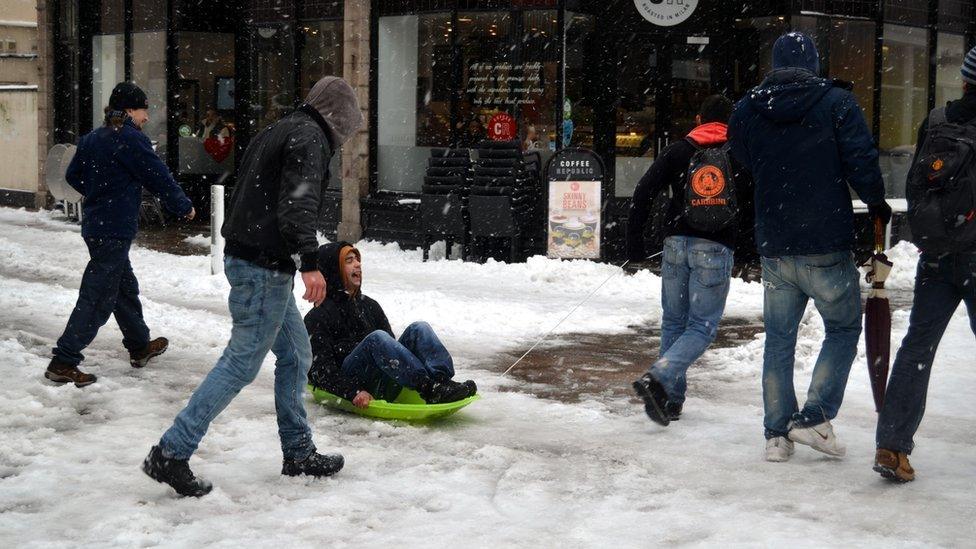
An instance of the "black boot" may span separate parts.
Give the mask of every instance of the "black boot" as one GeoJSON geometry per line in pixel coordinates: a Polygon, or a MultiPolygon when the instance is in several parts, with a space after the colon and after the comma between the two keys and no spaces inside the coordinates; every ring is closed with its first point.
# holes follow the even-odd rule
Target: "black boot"
{"type": "Polygon", "coordinates": [[[649,374],[645,374],[633,383],[633,387],[638,395],[644,400],[646,413],[651,420],[663,426],[667,426],[671,420],[665,410],[668,400],[667,395],[662,385],[649,374]]]}
{"type": "Polygon", "coordinates": [[[473,383],[471,385],[459,383],[452,380],[448,380],[440,382],[433,382],[426,386],[418,389],[418,392],[427,404],[437,404],[454,402],[462,400],[472,395],[472,388],[476,391],[476,386],[472,387],[473,383]]]}
{"type": "Polygon", "coordinates": [[[476,383],[472,380],[467,380],[461,383],[468,388],[469,390],[469,397],[477,394],[477,387],[476,383]]]}
{"type": "Polygon", "coordinates": [[[683,403],[675,403],[671,401],[668,401],[665,407],[665,411],[668,416],[670,421],[678,421],[682,412],[683,407],[683,403]]]}
{"type": "Polygon", "coordinates": [[[182,496],[200,497],[207,494],[213,489],[210,482],[195,477],[188,465],[188,460],[182,460],[164,457],[160,446],[153,446],[149,454],[145,459],[142,465],[143,472],[156,481],[167,484],[182,496]]]}
{"type": "Polygon", "coordinates": [[[291,460],[283,460],[282,474],[288,476],[294,476],[305,475],[315,477],[326,477],[334,475],[342,469],[344,464],[344,459],[342,455],[338,454],[330,454],[324,455],[313,452],[310,456],[301,461],[291,460]]]}

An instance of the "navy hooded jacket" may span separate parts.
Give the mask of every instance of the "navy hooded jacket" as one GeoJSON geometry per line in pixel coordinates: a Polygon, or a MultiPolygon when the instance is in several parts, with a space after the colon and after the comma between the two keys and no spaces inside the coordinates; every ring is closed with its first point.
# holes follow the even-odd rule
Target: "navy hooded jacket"
{"type": "Polygon", "coordinates": [[[149,138],[127,117],[118,131],[109,126],[97,128],[80,139],[76,152],[66,172],[66,181],[83,196],[82,236],[86,238],[114,238],[132,240],[137,233],[143,186],[160,198],[163,206],[173,214],[182,217],[190,213],[192,204],[152,147],[149,138]]]}
{"type": "Polygon", "coordinates": [[[809,61],[797,59],[794,67],[780,68],[771,72],[761,85],[749,91],[737,104],[730,121],[728,131],[732,155],[752,174],[755,187],[756,239],[759,254],[766,257],[821,254],[854,249],[853,206],[848,186],[854,189],[861,200],[870,205],[884,200],[884,186],[878,164],[878,154],[861,110],[851,92],[833,81],[817,77],[810,69],[796,68],[809,61]]]}

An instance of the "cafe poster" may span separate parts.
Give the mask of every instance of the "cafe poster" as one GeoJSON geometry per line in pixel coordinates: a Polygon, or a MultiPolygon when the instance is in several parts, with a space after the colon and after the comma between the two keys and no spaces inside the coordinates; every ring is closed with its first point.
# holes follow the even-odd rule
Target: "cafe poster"
{"type": "Polygon", "coordinates": [[[548,256],[554,258],[600,259],[601,200],[601,181],[549,181],[548,234],[548,256]]]}

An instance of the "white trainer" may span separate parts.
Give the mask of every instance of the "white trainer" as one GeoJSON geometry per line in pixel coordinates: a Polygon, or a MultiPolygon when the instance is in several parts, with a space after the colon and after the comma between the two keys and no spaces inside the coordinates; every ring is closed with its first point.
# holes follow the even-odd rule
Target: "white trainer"
{"type": "Polygon", "coordinates": [[[786,462],[794,452],[794,444],[787,437],[776,437],[771,439],[766,439],[765,456],[766,461],[773,462],[786,462]]]}
{"type": "Polygon", "coordinates": [[[828,420],[823,423],[805,428],[792,427],[787,437],[794,442],[806,445],[820,452],[836,457],[842,457],[846,455],[846,447],[840,443],[834,433],[831,425],[828,420]]]}

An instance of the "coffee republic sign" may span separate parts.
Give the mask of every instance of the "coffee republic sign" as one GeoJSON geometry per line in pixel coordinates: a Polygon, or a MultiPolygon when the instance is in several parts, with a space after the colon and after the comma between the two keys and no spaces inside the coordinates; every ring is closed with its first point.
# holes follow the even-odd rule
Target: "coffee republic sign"
{"type": "Polygon", "coordinates": [[[645,19],[656,25],[663,26],[673,26],[682,23],[690,17],[697,7],[698,0],[633,0],[637,9],[645,19]]]}

